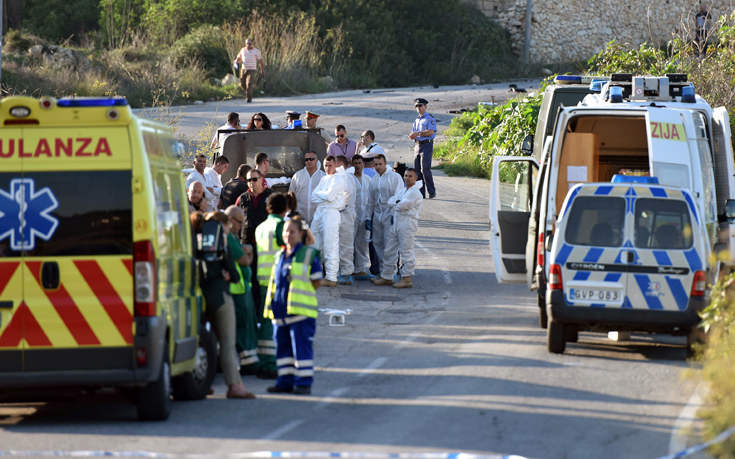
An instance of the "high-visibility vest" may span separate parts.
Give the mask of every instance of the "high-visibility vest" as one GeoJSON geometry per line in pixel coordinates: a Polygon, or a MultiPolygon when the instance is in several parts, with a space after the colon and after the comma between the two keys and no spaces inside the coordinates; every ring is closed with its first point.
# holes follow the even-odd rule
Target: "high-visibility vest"
{"type": "MultiPolygon", "coordinates": [[[[318,314],[316,293],[311,280],[311,267],[316,255],[315,249],[305,246],[301,246],[294,256],[291,263],[289,288],[287,300],[287,313],[291,315],[301,315],[312,318],[316,318],[318,314]]],[[[264,317],[272,319],[275,317],[270,306],[275,294],[276,287],[275,282],[277,264],[274,264],[265,301],[264,317]]],[[[285,251],[282,250],[277,255],[278,260],[285,251]]]]}
{"type": "Polygon", "coordinates": [[[276,255],[281,248],[277,242],[277,235],[276,233],[278,225],[284,221],[282,217],[271,214],[266,220],[257,227],[256,232],[257,254],[257,276],[259,285],[263,287],[268,286],[271,273],[276,261],[276,255]]]}
{"type": "Polygon", "coordinates": [[[242,273],[242,271],[239,264],[235,263],[236,268],[240,277],[239,283],[230,283],[230,293],[233,295],[241,295],[246,293],[247,289],[246,290],[245,278],[242,273]]]}

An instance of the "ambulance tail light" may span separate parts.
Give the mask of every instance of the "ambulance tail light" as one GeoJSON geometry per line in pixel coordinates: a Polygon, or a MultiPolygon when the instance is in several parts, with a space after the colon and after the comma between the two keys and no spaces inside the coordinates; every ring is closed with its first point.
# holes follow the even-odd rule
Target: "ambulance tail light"
{"type": "Polygon", "coordinates": [[[706,285],[706,281],[705,272],[700,270],[695,272],[691,292],[691,296],[701,297],[705,295],[706,285]]]}
{"type": "Polygon", "coordinates": [[[151,317],[156,315],[156,300],[157,294],[156,271],[156,262],[155,255],[151,241],[140,241],[135,243],[134,248],[134,288],[135,292],[134,307],[135,316],[151,317]]]}
{"type": "Polygon", "coordinates": [[[550,290],[563,290],[562,277],[562,272],[560,264],[551,264],[550,269],[549,278],[548,282],[550,290]]]}
{"type": "Polygon", "coordinates": [[[539,235],[539,237],[537,245],[537,265],[542,267],[544,266],[545,256],[544,238],[544,234],[542,231],[539,235]]]}

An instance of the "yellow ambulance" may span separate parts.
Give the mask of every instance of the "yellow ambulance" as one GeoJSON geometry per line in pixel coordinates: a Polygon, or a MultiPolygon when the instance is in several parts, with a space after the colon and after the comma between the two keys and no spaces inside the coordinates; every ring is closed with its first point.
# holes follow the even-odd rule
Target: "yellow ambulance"
{"type": "Polygon", "coordinates": [[[200,320],[203,305],[197,282],[196,262],[188,216],[188,205],[179,159],[183,147],[175,141],[170,127],[134,116],[125,98],[47,98],[11,97],[0,100],[0,317],[0,398],[37,399],[53,391],[112,387],[129,388],[136,394],[138,418],[158,421],[170,416],[171,398],[194,399],[206,397],[214,375],[212,342],[199,344],[200,320]]]}

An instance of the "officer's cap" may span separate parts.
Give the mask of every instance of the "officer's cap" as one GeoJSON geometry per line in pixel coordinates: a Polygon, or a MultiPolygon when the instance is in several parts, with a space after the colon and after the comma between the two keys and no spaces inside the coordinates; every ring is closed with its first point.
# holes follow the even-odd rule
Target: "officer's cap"
{"type": "Polygon", "coordinates": [[[418,98],[414,99],[414,105],[422,104],[427,105],[429,101],[423,98],[418,98]]]}
{"type": "Polygon", "coordinates": [[[290,111],[286,111],[286,115],[290,118],[295,119],[300,119],[298,118],[302,115],[301,114],[295,111],[288,110],[290,111]]]}
{"type": "Polygon", "coordinates": [[[318,118],[320,115],[313,112],[307,111],[306,110],[305,114],[307,118],[318,118]]]}

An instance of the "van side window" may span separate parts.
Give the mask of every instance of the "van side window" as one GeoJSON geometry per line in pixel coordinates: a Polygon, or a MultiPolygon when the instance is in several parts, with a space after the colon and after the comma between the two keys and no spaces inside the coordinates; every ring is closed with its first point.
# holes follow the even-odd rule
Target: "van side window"
{"type": "Polygon", "coordinates": [[[689,249],[693,243],[693,237],[689,209],[684,201],[665,199],[638,198],[635,205],[635,246],[639,248],[672,249],[689,249]]]}
{"type": "Polygon", "coordinates": [[[621,247],[623,242],[623,231],[625,219],[625,200],[621,198],[596,196],[577,196],[571,204],[565,234],[565,239],[568,244],[576,245],[606,247],[621,247]]]}

